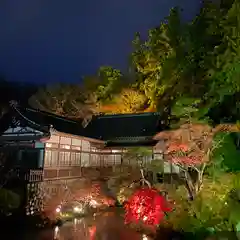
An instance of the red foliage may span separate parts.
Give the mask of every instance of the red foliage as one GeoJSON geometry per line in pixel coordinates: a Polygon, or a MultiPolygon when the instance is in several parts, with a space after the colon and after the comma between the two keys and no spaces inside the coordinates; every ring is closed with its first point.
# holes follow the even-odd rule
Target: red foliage
{"type": "Polygon", "coordinates": [[[101,193],[101,188],[100,184],[93,184],[91,188],[91,195],[94,196],[99,196],[101,193]]]}
{"type": "Polygon", "coordinates": [[[170,144],[167,150],[167,153],[182,151],[183,152],[188,152],[190,150],[188,146],[185,144],[170,144]]]}
{"type": "Polygon", "coordinates": [[[179,156],[179,157],[174,156],[170,159],[173,163],[178,164],[190,166],[198,165],[202,163],[202,158],[197,156],[179,156]]]}
{"type": "Polygon", "coordinates": [[[89,227],[89,230],[90,240],[94,240],[96,235],[96,231],[97,229],[95,225],[91,226],[93,227],[89,227]]]}
{"type": "Polygon", "coordinates": [[[169,212],[172,210],[169,203],[168,203],[164,197],[160,195],[158,191],[154,189],[144,188],[135,192],[131,197],[128,202],[125,206],[125,223],[137,223],[142,222],[146,225],[153,227],[159,224],[163,219],[165,215],[165,213],[169,212]]]}
{"type": "Polygon", "coordinates": [[[189,166],[200,165],[203,161],[203,152],[197,151],[196,149],[192,149],[186,144],[178,144],[174,143],[169,145],[166,152],[167,152],[169,161],[170,161],[176,164],[184,165],[189,166]]]}

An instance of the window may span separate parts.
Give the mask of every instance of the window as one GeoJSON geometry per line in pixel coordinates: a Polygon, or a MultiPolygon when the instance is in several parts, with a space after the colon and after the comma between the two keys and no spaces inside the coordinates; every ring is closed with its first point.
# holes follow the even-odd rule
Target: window
{"type": "Polygon", "coordinates": [[[154,159],[157,160],[162,160],[163,158],[163,154],[159,153],[155,154],[157,153],[154,153],[154,159]]]}
{"type": "Polygon", "coordinates": [[[79,151],[81,150],[81,147],[79,146],[71,146],[71,149],[79,151]]]}
{"type": "Polygon", "coordinates": [[[51,166],[51,151],[50,150],[46,150],[45,153],[45,158],[44,165],[47,166],[51,166]]]}
{"type": "Polygon", "coordinates": [[[56,143],[46,143],[46,148],[58,148],[58,144],[56,143]]]}
{"type": "Polygon", "coordinates": [[[88,151],[89,153],[90,149],[90,143],[88,141],[82,140],[82,151],[88,151]]]}
{"type": "Polygon", "coordinates": [[[88,167],[90,165],[89,162],[89,154],[87,153],[81,153],[81,166],[84,167],[88,167]]]}
{"type": "Polygon", "coordinates": [[[167,162],[164,162],[164,173],[171,173],[171,163],[167,162]]]}
{"type": "Polygon", "coordinates": [[[76,164],[79,166],[81,166],[81,153],[76,153],[76,164]]]}
{"type": "Polygon", "coordinates": [[[93,152],[97,152],[97,148],[95,147],[91,147],[91,151],[93,152]]]}
{"type": "Polygon", "coordinates": [[[175,173],[179,173],[180,171],[179,167],[177,165],[173,164],[172,165],[172,172],[175,173]]]}
{"type": "Polygon", "coordinates": [[[60,148],[66,149],[70,149],[71,147],[71,146],[66,144],[62,144],[61,143],[60,148]]]}
{"type": "Polygon", "coordinates": [[[46,147],[49,148],[53,147],[52,146],[52,143],[46,143],[46,147]]]}
{"type": "Polygon", "coordinates": [[[75,152],[71,152],[71,165],[76,166],[80,166],[81,160],[81,153],[75,152]]]}
{"type": "Polygon", "coordinates": [[[51,158],[52,166],[57,166],[58,164],[58,159],[59,155],[58,157],[58,151],[54,150],[53,149],[51,158]]]}
{"type": "Polygon", "coordinates": [[[60,144],[72,145],[71,144],[71,138],[65,137],[61,137],[60,140],[60,144]]]}
{"type": "Polygon", "coordinates": [[[79,139],[74,139],[73,137],[72,141],[72,145],[75,146],[81,147],[81,140],[79,139]]]}
{"type": "Polygon", "coordinates": [[[46,167],[51,166],[57,166],[58,164],[58,151],[54,150],[46,150],[45,153],[45,160],[44,164],[46,167]]]}
{"type": "Polygon", "coordinates": [[[104,155],[104,165],[106,166],[110,165],[114,165],[114,155],[104,155]]]}
{"type": "Polygon", "coordinates": [[[91,154],[90,165],[93,166],[100,166],[100,156],[97,154],[91,154]]]}
{"type": "Polygon", "coordinates": [[[70,152],[60,152],[59,155],[59,165],[62,166],[69,166],[71,162],[70,161],[70,152]]]}
{"type": "Polygon", "coordinates": [[[115,165],[120,165],[121,163],[121,155],[115,155],[115,165]]]}
{"type": "Polygon", "coordinates": [[[76,154],[77,153],[73,152],[71,154],[71,164],[72,166],[76,165],[76,154]]]}

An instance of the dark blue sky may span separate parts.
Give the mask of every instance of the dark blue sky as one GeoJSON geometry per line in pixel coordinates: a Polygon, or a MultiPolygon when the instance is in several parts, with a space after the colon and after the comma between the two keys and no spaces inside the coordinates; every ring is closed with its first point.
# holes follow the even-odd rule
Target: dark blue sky
{"type": "Polygon", "coordinates": [[[126,67],[134,33],[138,31],[144,33],[150,28],[158,25],[163,18],[169,13],[169,8],[179,5],[184,8],[184,17],[188,19],[192,17],[197,11],[200,4],[200,0],[83,0],[0,0],[0,75],[4,75],[8,80],[26,81],[30,82],[41,83],[61,81],[76,82],[80,80],[81,76],[95,73],[98,67],[102,65],[109,65],[123,69],[126,67]]]}

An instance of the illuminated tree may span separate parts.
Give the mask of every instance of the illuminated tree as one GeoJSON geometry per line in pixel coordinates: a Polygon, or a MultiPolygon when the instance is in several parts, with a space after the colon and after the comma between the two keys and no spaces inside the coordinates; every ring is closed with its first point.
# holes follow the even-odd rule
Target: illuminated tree
{"type": "Polygon", "coordinates": [[[221,124],[215,127],[212,127],[206,124],[195,124],[190,122],[182,125],[176,130],[172,130],[159,133],[156,138],[165,140],[165,161],[169,161],[179,167],[183,174],[184,180],[186,181],[186,185],[189,195],[189,199],[194,199],[196,195],[201,189],[203,182],[203,175],[206,168],[211,162],[211,158],[212,154],[215,149],[220,147],[223,141],[223,138],[217,141],[213,140],[215,135],[220,132],[238,132],[240,129],[238,125],[234,124],[221,124]]]}
{"type": "Polygon", "coordinates": [[[145,95],[137,90],[129,88],[127,89],[123,89],[120,93],[115,95],[110,102],[110,103],[101,104],[99,108],[100,113],[101,112],[108,113],[134,113],[142,111],[147,100],[145,95]]]}
{"type": "MultiPolygon", "coordinates": [[[[184,38],[186,27],[182,24],[179,8],[172,8],[167,18],[157,27],[149,30],[147,41],[142,39],[138,33],[133,42],[134,50],[131,55],[132,65],[136,75],[136,80],[135,84],[145,95],[147,97],[149,108],[156,111],[160,105],[165,107],[168,100],[177,96],[179,85],[183,86],[184,82],[180,80],[180,76],[179,65],[183,63],[183,58],[184,38]]],[[[186,65],[182,64],[181,69],[186,65]]]]}
{"type": "Polygon", "coordinates": [[[29,102],[31,106],[37,109],[53,113],[62,116],[72,118],[83,118],[87,112],[87,108],[84,104],[84,97],[80,86],[68,84],[58,84],[56,85],[50,85],[44,88],[40,88],[38,92],[29,99],[29,102]]]}
{"type": "Polygon", "coordinates": [[[44,88],[40,88],[37,93],[30,98],[29,101],[30,106],[34,108],[68,118],[76,120],[83,120],[82,124],[85,127],[91,119],[94,113],[95,109],[96,101],[93,95],[83,91],[83,90],[79,85],[63,84],[58,84],[56,85],[51,85],[44,88]]]}
{"type": "MultiPolygon", "coordinates": [[[[76,181],[73,185],[69,186],[65,184],[60,184],[62,185],[55,186],[57,191],[53,194],[54,193],[48,193],[45,189],[44,196],[44,211],[48,218],[55,218],[57,213],[56,210],[59,206],[66,206],[69,204],[73,203],[81,205],[84,208],[92,207],[96,207],[92,205],[107,206],[113,204],[113,200],[107,197],[102,189],[100,184],[96,183],[95,184],[91,183],[86,183],[83,185],[76,181]]],[[[47,189],[47,186],[44,187],[47,189]]]]}
{"type": "Polygon", "coordinates": [[[170,212],[172,210],[169,204],[163,196],[161,196],[157,190],[149,188],[145,188],[138,190],[132,195],[127,203],[126,202],[125,209],[125,222],[128,223],[133,223],[137,224],[142,223],[152,228],[156,227],[164,218],[166,213],[170,212]]]}

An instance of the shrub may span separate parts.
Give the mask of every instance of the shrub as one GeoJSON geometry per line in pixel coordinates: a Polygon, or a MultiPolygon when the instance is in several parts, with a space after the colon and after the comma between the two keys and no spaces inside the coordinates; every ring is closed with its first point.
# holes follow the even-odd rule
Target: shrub
{"type": "Polygon", "coordinates": [[[10,212],[15,209],[16,209],[20,206],[20,202],[21,200],[19,195],[12,191],[2,188],[0,190],[0,208],[2,213],[6,214],[10,212]]]}
{"type": "Polygon", "coordinates": [[[185,198],[186,190],[182,187],[180,187],[174,192],[169,193],[169,197],[174,200],[175,204],[174,210],[169,216],[166,223],[176,230],[182,230],[186,232],[197,232],[203,230],[201,229],[208,230],[214,229],[216,231],[232,231],[234,226],[236,226],[240,219],[240,214],[235,212],[240,212],[235,210],[240,208],[240,204],[236,198],[236,185],[234,182],[236,175],[230,174],[224,174],[218,179],[213,181],[213,180],[205,178],[203,184],[203,188],[199,195],[192,201],[190,201],[185,198]],[[235,200],[234,201],[233,195],[235,196],[235,200]]]}

